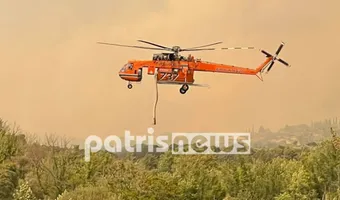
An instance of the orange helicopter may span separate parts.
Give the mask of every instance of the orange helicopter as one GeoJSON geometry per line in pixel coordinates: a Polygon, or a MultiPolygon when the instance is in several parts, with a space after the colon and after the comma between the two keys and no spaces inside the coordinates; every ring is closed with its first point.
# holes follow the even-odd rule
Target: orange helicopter
{"type": "MultiPolygon", "coordinates": [[[[186,57],[178,54],[181,52],[215,50],[215,48],[204,48],[215,45],[220,44],[223,42],[218,42],[206,45],[183,49],[178,46],[168,47],[142,40],[137,40],[140,42],[155,46],[155,47],[134,46],[110,43],[98,42],[100,44],[110,45],[143,49],[154,50],[169,51],[172,53],[167,53],[153,54],[152,60],[131,60],[120,69],[119,76],[124,80],[129,81],[127,86],[130,90],[133,82],[142,82],[143,68],[147,68],[147,74],[156,76],[157,84],[177,84],[182,85],[179,91],[181,94],[185,94],[189,89],[189,85],[194,85],[199,86],[198,84],[194,84],[194,72],[204,72],[227,73],[249,75],[256,75],[261,80],[263,80],[261,75],[266,68],[268,73],[276,60],[289,67],[290,65],[285,61],[277,57],[285,44],[282,42],[274,55],[260,49],[261,52],[266,55],[265,61],[256,68],[254,69],[222,64],[208,62],[197,59],[190,55],[186,57]]],[[[253,47],[236,47],[232,48],[222,48],[223,50],[234,49],[256,49],[253,47]]]]}

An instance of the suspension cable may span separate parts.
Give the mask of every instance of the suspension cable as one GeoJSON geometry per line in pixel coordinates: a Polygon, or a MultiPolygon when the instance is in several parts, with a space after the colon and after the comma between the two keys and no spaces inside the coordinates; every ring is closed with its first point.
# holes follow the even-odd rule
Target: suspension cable
{"type": "Polygon", "coordinates": [[[155,90],[156,88],[155,95],[156,95],[155,98],[153,113],[153,124],[156,125],[156,109],[158,101],[158,88],[157,79],[157,75],[158,71],[156,69],[155,72],[155,77],[154,75],[155,79],[155,90]]]}

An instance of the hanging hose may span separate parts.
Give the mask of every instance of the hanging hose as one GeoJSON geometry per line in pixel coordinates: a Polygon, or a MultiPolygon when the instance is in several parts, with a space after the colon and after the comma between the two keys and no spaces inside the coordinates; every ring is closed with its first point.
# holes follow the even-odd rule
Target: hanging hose
{"type": "Polygon", "coordinates": [[[157,69],[155,72],[155,85],[156,93],[155,93],[156,95],[154,104],[153,115],[153,124],[156,125],[156,109],[158,101],[158,91],[157,76],[157,69]]]}

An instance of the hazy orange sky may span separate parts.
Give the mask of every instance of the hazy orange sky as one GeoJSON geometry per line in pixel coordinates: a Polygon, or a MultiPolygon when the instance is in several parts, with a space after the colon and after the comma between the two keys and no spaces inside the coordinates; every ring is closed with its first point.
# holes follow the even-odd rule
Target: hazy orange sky
{"type": "MultiPolygon", "coordinates": [[[[309,123],[310,121],[339,116],[340,84],[339,76],[340,16],[338,10],[340,3],[336,1],[268,1],[262,0],[228,1],[224,0],[206,1],[161,1],[157,0],[141,1],[110,1],[106,0],[97,2],[88,0],[60,1],[17,1],[1,0],[0,5],[0,71],[1,75],[0,84],[1,95],[0,117],[12,123],[16,122],[26,131],[37,134],[54,133],[61,135],[66,135],[79,141],[91,134],[102,136],[113,134],[123,134],[125,130],[129,130],[134,134],[147,134],[147,128],[152,125],[152,112],[154,97],[154,77],[144,75],[142,84],[135,85],[131,91],[126,88],[127,83],[119,78],[118,71],[129,59],[152,59],[153,51],[98,45],[97,41],[136,45],[138,38],[170,46],[190,47],[218,41],[225,43],[218,47],[254,46],[274,53],[282,40],[287,44],[279,55],[293,66],[287,69],[283,64],[276,63],[270,73],[264,76],[264,83],[252,76],[204,73],[196,73],[195,79],[198,83],[209,84],[211,88],[191,88],[186,95],[180,95],[178,86],[159,85],[158,124],[154,127],[156,133],[189,131],[193,132],[202,131],[217,132],[243,131],[253,125],[257,128],[261,125],[275,130],[287,124],[309,123]]],[[[266,58],[257,51],[218,51],[210,52],[194,52],[194,57],[209,61],[255,68],[266,58]]]]}

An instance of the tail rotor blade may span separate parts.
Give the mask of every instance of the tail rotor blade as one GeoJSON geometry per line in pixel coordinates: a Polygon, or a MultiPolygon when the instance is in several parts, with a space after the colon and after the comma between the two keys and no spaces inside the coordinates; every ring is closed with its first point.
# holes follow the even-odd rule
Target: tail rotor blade
{"type": "Polygon", "coordinates": [[[278,61],[285,65],[289,67],[290,65],[285,61],[280,58],[279,57],[278,61]]]}
{"type": "Polygon", "coordinates": [[[277,50],[276,53],[277,56],[279,54],[282,49],[284,45],[283,41],[277,50]]]}
{"type": "Polygon", "coordinates": [[[260,51],[268,57],[272,57],[272,55],[264,50],[262,50],[260,51]]]}
{"type": "Polygon", "coordinates": [[[268,73],[270,71],[274,63],[273,60],[270,65],[269,66],[269,67],[267,71],[268,73]]]}

